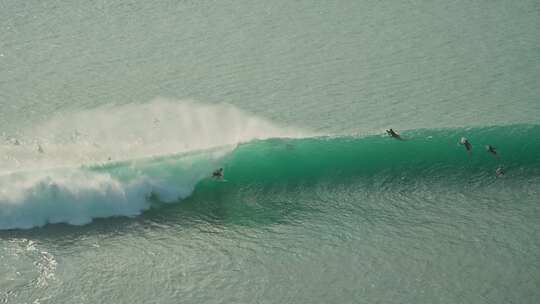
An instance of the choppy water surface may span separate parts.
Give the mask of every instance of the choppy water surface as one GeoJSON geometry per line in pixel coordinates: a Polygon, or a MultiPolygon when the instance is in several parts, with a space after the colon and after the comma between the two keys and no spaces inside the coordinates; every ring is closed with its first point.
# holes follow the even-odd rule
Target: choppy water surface
{"type": "Polygon", "coordinates": [[[412,1],[400,3],[368,1],[314,2],[213,1],[175,2],[102,1],[82,3],[7,0],[0,3],[0,301],[13,303],[536,303],[540,281],[540,88],[540,7],[537,1],[412,1]],[[398,130],[405,140],[397,141],[383,134],[389,126],[398,130]],[[225,169],[224,181],[207,178],[218,166],[225,169]],[[474,146],[470,156],[458,142],[465,135],[474,146]],[[484,145],[495,145],[499,155],[489,155],[484,145]],[[504,169],[504,176],[496,177],[497,168],[504,169]]]}

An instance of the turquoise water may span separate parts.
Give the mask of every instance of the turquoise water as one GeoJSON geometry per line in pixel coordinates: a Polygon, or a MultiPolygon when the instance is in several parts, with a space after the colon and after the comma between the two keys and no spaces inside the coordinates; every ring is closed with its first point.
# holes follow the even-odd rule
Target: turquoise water
{"type": "Polygon", "coordinates": [[[540,119],[540,6],[537,1],[410,1],[406,2],[350,1],[331,3],[320,1],[208,1],[186,2],[101,1],[83,2],[0,1],[0,301],[8,303],[536,303],[540,295],[540,119]],[[207,178],[218,166],[226,169],[223,182],[207,178]],[[465,135],[474,146],[470,156],[458,142],[465,135]],[[383,130],[393,127],[405,140],[390,139],[383,130]],[[486,152],[485,144],[497,147],[498,158],[486,152]],[[504,167],[505,175],[497,178],[495,169],[504,167]]]}

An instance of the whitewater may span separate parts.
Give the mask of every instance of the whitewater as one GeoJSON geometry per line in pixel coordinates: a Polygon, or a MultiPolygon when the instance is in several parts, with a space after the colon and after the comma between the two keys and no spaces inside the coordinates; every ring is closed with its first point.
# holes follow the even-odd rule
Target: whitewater
{"type": "Polygon", "coordinates": [[[230,105],[207,105],[190,102],[176,102],[159,99],[140,106],[105,107],[78,113],[63,113],[28,131],[22,131],[17,136],[7,135],[0,151],[5,156],[1,164],[0,183],[2,190],[0,197],[0,229],[27,228],[53,223],[86,224],[96,217],[131,216],[139,214],[150,207],[151,198],[159,197],[163,201],[177,201],[190,195],[198,182],[209,177],[211,172],[223,163],[223,158],[242,143],[270,138],[297,138],[302,136],[299,130],[280,128],[263,119],[248,114],[230,105]]]}

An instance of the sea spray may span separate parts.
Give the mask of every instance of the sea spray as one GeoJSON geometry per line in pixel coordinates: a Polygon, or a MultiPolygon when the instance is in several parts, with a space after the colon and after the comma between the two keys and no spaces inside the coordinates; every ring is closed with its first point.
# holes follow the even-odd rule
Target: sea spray
{"type": "Polygon", "coordinates": [[[126,160],[155,156],[166,155],[232,145],[252,140],[276,137],[301,137],[308,134],[297,129],[281,127],[263,118],[252,115],[231,105],[223,104],[207,104],[190,101],[177,101],[160,98],[145,104],[110,105],[91,109],[56,114],[46,121],[12,135],[4,134],[4,143],[0,144],[0,172],[43,169],[126,160]],[[40,146],[44,153],[39,152],[40,146]]]}

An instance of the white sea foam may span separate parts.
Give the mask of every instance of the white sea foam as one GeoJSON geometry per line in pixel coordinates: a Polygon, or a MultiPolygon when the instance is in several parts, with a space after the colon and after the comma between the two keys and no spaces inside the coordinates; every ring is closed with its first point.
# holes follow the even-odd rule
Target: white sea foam
{"type": "Polygon", "coordinates": [[[27,228],[53,223],[85,224],[96,218],[115,216],[134,216],[151,207],[148,198],[151,193],[157,194],[163,201],[176,201],[191,194],[196,184],[218,166],[221,158],[236,144],[250,140],[277,137],[300,137],[303,133],[290,129],[280,128],[262,118],[254,117],[230,105],[207,105],[190,102],[178,102],[161,99],[148,104],[136,105],[111,106],[54,116],[48,121],[29,130],[22,130],[17,138],[11,137],[0,147],[0,229],[27,228]],[[154,157],[196,150],[205,150],[216,147],[227,147],[210,153],[195,154],[203,157],[176,156],[160,159],[154,157]],[[92,165],[110,162],[114,165],[99,171],[87,168],[92,165]],[[41,145],[43,152],[37,151],[41,145]]]}

